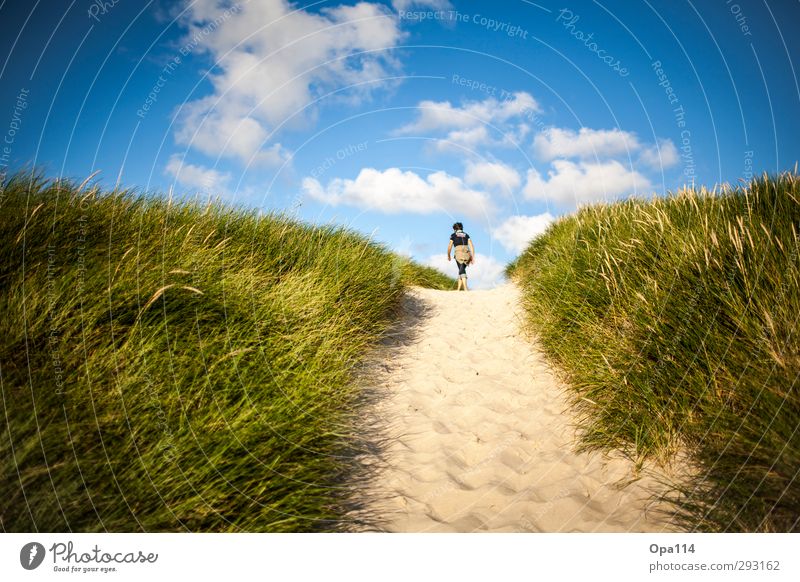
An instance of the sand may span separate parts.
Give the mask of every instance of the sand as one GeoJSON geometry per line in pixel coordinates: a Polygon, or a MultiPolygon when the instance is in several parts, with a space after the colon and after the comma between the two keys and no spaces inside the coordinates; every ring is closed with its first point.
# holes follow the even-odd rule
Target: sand
{"type": "Polygon", "coordinates": [[[642,477],[626,459],[574,452],[576,442],[575,419],[568,406],[566,392],[532,339],[524,333],[518,287],[509,284],[490,290],[459,292],[415,288],[405,297],[403,321],[377,356],[383,363],[374,367],[368,381],[383,393],[374,410],[388,442],[377,478],[371,486],[369,510],[380,517],[370,528],[396,532],[642,532],[675,531],[650,498],[660,487],[652,476],[642,477]]]}

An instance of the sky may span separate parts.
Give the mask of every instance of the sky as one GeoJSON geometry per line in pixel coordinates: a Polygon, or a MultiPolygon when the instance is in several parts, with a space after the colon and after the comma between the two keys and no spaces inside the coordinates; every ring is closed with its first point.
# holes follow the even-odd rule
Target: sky
{"type": "Polygon", "coordinates": [[[31,168],[80,181],[98,171],[92,180],[109,188],[116,185],[159,196],[214,199],[250,209],[284,212],[310,223],[343,225],[453,276],[457,268],[444,256],[453,222],[462,221],[478,253],[469,275],[472,286],[488,288],[503,282],[503,268],[555,219],[593,202],[662,195],[691,184],[712,186],[793,169],[800,158],[800,40],[794,33],[800,14],[798,0],[621,1],[419,0],[289,2],[285,0],[149,0],[0,0],[0,175],[31,168]]]}

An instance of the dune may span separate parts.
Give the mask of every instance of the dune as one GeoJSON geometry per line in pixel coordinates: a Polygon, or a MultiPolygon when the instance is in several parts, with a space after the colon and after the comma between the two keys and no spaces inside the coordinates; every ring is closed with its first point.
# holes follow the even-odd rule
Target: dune
{"type": "Polygon", "coordinates": [[[655,471],[636,472],[634,464],[625,458],[575,452],[576,421],[569,408],[565,390],[534,342],[523,332],[519,289],[511,283],[494,289],[460,292],[413,288],[404,299],[402,322],[375,356],[380,365],[371,366],[368,383],[381,393],[373,411],[387,443],[375,478],[368,488],[368,511],[378,518],[367,529],[400,532],[659,532],[675,530],[667,510],[652,499],[663,486],[655,471]]]}

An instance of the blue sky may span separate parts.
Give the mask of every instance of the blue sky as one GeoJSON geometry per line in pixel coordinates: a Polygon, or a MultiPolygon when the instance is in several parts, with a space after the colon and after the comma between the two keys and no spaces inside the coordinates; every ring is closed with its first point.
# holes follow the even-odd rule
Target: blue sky
{"type": "Polygon", "coordinates": [[[292,3],[280,0],[165,2],[0,0],[0,128],[4,133],[0,173],[34,165],[50,175],[82,179],[99,169],[98,182],[181,196],[219,196],[227,202],[267,210],[284,210],[308,222],[345,224],[421,262],[452,271],[443,256],[453,221],[463,221],[479,253],[471,274],[474,285],[489,287],[501,281],[501,268],[555,218],[590,202],[664,193],[690,183],[711,185],[793,168],[800,157],[800,88],[797,77],[800,42],[794,33],[800,12],[800,2],[712,1],[705,2],[473,1],[450,0],[292,3]]]}

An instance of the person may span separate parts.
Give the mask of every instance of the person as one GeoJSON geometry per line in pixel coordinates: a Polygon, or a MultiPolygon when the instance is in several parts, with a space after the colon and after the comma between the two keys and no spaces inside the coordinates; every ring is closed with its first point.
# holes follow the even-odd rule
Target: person
{"type": "Polygon", "coordinates": [[[461,222],[457,222],[452,225],[454,231],[450,238],[447,251],[447,260],[451,261],[451,250],[453,251],[458,268],[458,286],[457,291],[463,289],[468,292],[467,281],[466,267],[474,262],[475,258],[475,252],[472,240],[467,233],[463,232],[463,226],[461,222]]]}

